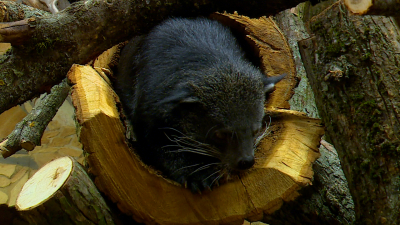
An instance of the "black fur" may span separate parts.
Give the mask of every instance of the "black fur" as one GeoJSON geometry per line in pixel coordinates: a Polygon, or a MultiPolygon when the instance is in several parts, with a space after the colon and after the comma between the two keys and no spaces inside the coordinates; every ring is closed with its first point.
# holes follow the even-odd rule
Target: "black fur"
{"type": "Polygon", "coordinates": [[[227,28],[215,21],[201,18],[193,20],[185,19],[169,19],[154,28],[148,35],[135,38],[124,49],[121,55],[115,87],[130,121],[132,122],[138,143],[137,152],[143,161],[161,171],[166,176],[182,184],[187,184],[190,189],[196,192],[213,186],[223,175],[235,171],[249,169],[254,163],[254,139],[261,128],[264,110],[265,93],[273,90],[274,84],[282,79],[284,75],[273,78],[268,78],[249,62],[245,58],[235,39],[227,28]]]}

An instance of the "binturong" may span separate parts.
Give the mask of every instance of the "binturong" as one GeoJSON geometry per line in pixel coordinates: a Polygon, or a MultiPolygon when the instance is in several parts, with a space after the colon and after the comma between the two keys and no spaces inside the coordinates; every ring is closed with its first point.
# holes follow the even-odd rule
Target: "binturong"
{"type": "Polygon", "coordinates": [[[231,175],[251,168],[254,164],[255,141],[262,131],[266,94],[273,91],[276,83],[283,79],[286,74],[269,78],[248,61],[230,30],[216,21],[203,18],[191,19],[174,18],[166,20],[154,28],[148,35],[135,38],[123,49],[117,71],[117,79],[114,86],[136,135],[137,143],[136,152],[144,163],[160,171],[167,177],[181,184],[195,192],[199,192],[217,185],[219,181],[231,175]]]}

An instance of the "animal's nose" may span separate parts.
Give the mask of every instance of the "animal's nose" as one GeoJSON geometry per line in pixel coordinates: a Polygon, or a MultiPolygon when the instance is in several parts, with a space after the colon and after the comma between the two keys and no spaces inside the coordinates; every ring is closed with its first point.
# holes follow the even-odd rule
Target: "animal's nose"
{"type": "Polygon", "coordinates": [[[255,163],[254,156],[247,156],[249,157],[245,157],[238,161],[237,165],[237,169],[240,170],[245,170],[251,168],[255,163]]]}

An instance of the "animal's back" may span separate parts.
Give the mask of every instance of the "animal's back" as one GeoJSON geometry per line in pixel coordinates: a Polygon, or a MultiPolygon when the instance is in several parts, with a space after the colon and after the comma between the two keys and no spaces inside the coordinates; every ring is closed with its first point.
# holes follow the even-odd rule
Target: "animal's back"
{"type": "MultiPolygon", "coordinates": [[[[171,90],[167,85],[174,85],[182,79],[204,79],[204,75],[201,71],[223,66],[223,64],[233,64],[237,63],[238,57],[244,57],[236,43],[236,41],[227,28],[215,21],[200,18],[195,20],[181,19],[171,19],[164,22],[155,28],[147,37],[147,41],[143,47],[143,56],[146,60],[146,65],[141,74],[146,74],[147,78],[145,83],[138,84],[140,85],[155,87],[160,90],[166,91],[171,90]]],[[[157,94],[153,97],[157,98],[157,94]]]]}

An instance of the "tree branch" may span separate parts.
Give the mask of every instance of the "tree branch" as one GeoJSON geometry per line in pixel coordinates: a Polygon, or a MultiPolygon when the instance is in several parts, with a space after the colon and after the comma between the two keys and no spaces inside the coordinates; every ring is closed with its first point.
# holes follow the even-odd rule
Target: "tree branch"
{"type": "MultiPolygon", "coordinates": [[[[161,1],[152,0],[144,1],[135,0],[125,1],[95,1],[77,2],[59,13],[36,18],[36,25],[31,39],[22,46],[13,46],[12,50],[0,58],[0,92],[2,96],[0,100],[0,113],[14,106],[39,95],[55,84],[62,80],[73,63],[84,64],[94,58],[107,49],[138,34],[146,33],[151,27],[168,17],[185,16],[207,16],[212,12],[225,10],[230,11],[236,10],[240,13],[252,16],[268,15],[298,4],[302,0],[260,1],[262,0],[236,1],[221,0],[217,1],[194,0],[190,1],[177,0],[161,1]]],[[[2,5],[12,4],[5,1],[0,1],[2,5]]]]}
{"type": "MultiPolygon", "coordinates": [[[[320,153],[322,154],[313,166],[314,176],[313,185],[308,187],[303,188],[300,192],[301,196],[294,201],[284,203],[282,207],[273,214],[264,217],[263,221],[272,224],[298,224],[300,220],[302,225],[321,224],[327,225],[346,224],[353,224],[355,220],[354,204],[336,151],[333,146],[328,143],[324,140],[321,140],[320,153]]],[[[302,111],[311,117],[319,117],[315,103],[315,98],[307,78],[305,70],[301,58],[298,45],[298,41],[309,37],[301,17],[307,12],[309,4],[305,3],[296,7],[296,9],[290,9],[280,12],[275,18],[282,31],[285,35],[292,50],[296,66],[297,76],[301,79],[298,87],[294,90],[295,93],[289,102],[292,110],[302,111]]]]}
{"type": "Polygon", "coordinates": [[[313,37],[299,42],[302,58],[311,84],[316,97],[316,104],[326,127],[326,135],[337,150],[354,201],[357,223],[362,224],[400,224],[400,199],[398,194],[400,177],[398,172],[400,156],[398,153],[400,149],[399,137],[400,133],[400,96],[398,89],[400,82],[400,76],[398,64],[399,41],[397,37],[399,29],[391,19],[383,16],[355,16],[348,12],[342,2],[338,1],[328,9],[313,17],[310,21],[310,30],[314,33],[313,37]]]}
{"type": "Polygon", "coordinates": [[[36,146],[40,146],[41,142],[41,138],[45,129],[49,123],[55,115],[59,108],[63,103],[65,99],[68,95],[70,88],[65,78],[59,85],[55,85],[51,90],[51,93],[45,96],[41,101],[39,105],[35,108],[20,122],[16,126],[15,130],[4,140],[0,144],[0,152],[5,159],[23,148],[29,151],[33,150],[36,146]]]}

